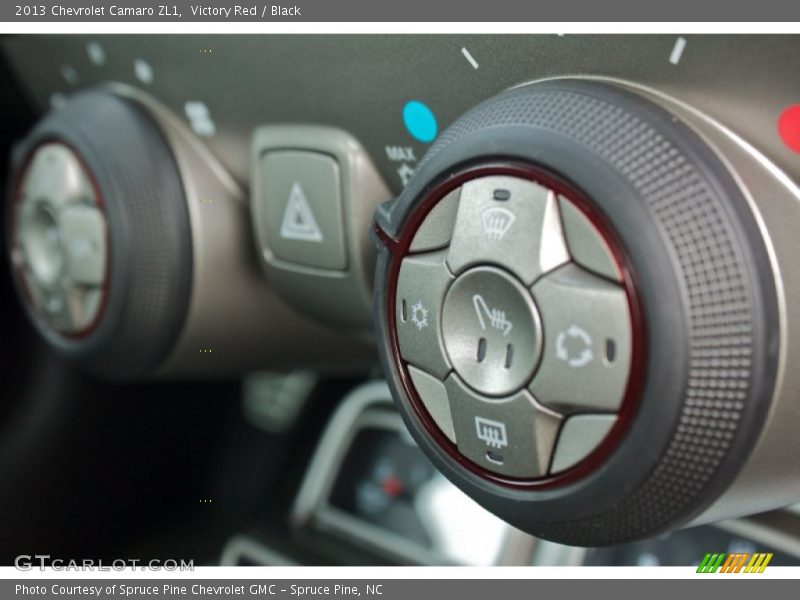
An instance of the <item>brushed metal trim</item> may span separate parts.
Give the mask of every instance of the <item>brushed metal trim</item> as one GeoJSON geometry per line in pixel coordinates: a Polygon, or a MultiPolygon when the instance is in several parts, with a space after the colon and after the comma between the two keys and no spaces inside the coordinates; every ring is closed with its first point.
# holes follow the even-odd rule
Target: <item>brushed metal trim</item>
{"type": "Polygon", "coordinates": [[[377,362],[376,352],[364,338],[357,339],[316,324],[300,315],[275,292],[264,279],[255,254],[247,193],[211,153],[172,112],[154,98],[135,88],[114,82],[106,87],[111,91],[136,102],[157,122],[172,149],[183,181],[191,226],[194,267],[191,296],[185,324],[173,349],[155,374],[164,378],[237,376],[248,371],[266,367],[278,369],[305,366],[327,371],[360,370],[377,362]]]}

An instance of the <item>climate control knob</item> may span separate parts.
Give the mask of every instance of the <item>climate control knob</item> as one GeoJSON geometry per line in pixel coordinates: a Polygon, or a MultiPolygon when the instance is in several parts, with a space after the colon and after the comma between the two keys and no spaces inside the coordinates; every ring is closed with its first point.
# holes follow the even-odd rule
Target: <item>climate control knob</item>
{"type": "Polygon", "coordinates": [[[105,91],[94,90],[77,94],[62,108],[47,115],[16,148],[14,157],[15,177],[9,204],[11,233],[9,249],[17,286],[28,314],[41,335],[61,355],[108,378],[134,378],[152,372],[171,350],[184,324],[192,283],[191,232],[181,176],[172,152],[161,130],[138,104],[105,91]]]}
{"type": "Polygon", "coordinates": [[[519,86],[470,110],[445,131],[427,153],[401,196],[376,212],[376,237],[380,250],[376,274],[376,326],[380,336],[383,365],[399,407],[412,434],[442,472],[478,502],[523,530],[568,544],[599,545],[646,537],[690,522],[722,494],[745,464],[771,405],[777,367],[778,299],[767,247],[747,197],[723,159],[694,130],[659,105],[620,86],[593,81],[563,80],[519,86]]]}
{"type": "Polygon", "coordinates": [[[106,300],[108,255],[107,231],[108,225],[100,195],[77,155],[65,144],[49,142],[36,149],[19,185],[19,204],[16,208],[15,230],[17,235],[12,262],[17,266],[21,284],[28,295],[30,303],[50,326],[65,335],[75,336],[90,331],[100,316],[106,300]]]}

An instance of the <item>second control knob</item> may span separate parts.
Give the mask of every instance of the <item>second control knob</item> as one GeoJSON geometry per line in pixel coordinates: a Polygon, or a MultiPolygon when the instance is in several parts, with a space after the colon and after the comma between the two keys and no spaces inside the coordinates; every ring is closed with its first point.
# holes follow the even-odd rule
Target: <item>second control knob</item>
{"type": "Polygon", "coordinates": [[[170,352],[184,324],[191,291],[193,258],[190,223],[181,176],[170,146],[154,120],[138,104],[104,90],[89,90],[74,95],[62,109],[49,113],[15,149],[13,165],[15,174],[9,205],[11,230],[9,249],[17,286],[28,314],[41,335],[62,356],[110,379],[130,379],[152,372],[170,352]]]}

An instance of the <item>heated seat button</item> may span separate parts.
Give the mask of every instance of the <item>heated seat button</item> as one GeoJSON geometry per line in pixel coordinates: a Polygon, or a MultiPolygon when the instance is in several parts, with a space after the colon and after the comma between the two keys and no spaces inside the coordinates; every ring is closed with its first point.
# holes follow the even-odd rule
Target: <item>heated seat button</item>
{"type": "Polygon", "coordinates": [[[498,399],[486,398],[470,390],[456,374],[452,374],[445,382],[448,395],[458,450],[468,459],[487,470],[503,475],[519,478],[539,477],[546,474],[561,420],[561,416],[537,403],[530,393],[525,390],[506,398],[498,399]]]}
{"type": "Polygon", "coordinates": [[[472,266],[484,263],[491,263],[505,268],[513,273],[528,287],[540,276],[569,261],[569,255],[563,235],[557,198],[553,192],[533,182],[509,176],[492,176],[476,179],[463,185],[448,260],[451,269],[456,275],[472,266]]]}
{"type": "Polygon", "coordinates": [[[560,412],[595,411],[615,411],[619,408],[627,383],[631,360],[631,318],[627,297],[622,288],[575,265],[570,264],[545,277],[532,287],[532,291],[540,311],[545,342],[542,361],[530,387],[535,397],[543,404],[560,412]]]}
{"type": "Polygon", "coordinates": [[[449,289],[444,303],[442,324],[445,347],[454,369],[469,386],[482,393],[495,396],[508,395],[528,384],[537,364],[541,351],[542,339],[539,316],[530,293],[511,276],[502,270],[492,267],[476,267],[460,275],[449,289]]]}
{"type": "Polygon", "coordinates": [[[440,323],[443,302],[447,288],[453,278],[445,264],[445,251],[441,251],[407,257],[402,262],[398,280],[396,302],[396,326],[400,353],[404,360],[428,372],[441,379],[445,378],[450,368],[445,356],[440,323]]]}

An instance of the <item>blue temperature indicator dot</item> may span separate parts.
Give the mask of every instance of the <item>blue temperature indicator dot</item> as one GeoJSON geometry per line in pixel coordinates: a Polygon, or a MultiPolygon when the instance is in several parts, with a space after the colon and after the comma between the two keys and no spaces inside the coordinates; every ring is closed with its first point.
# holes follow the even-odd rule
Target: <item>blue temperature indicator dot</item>
{"type": "Polygon", "coordinates": [[[433,141],[437,135],[438,129],[437,122],[435,116],[428,106],[418,100],[413,100],[406,103],[403,109],[403,121],[408,131],[413,137],[421,142],[427,143],[433,141]]]}

